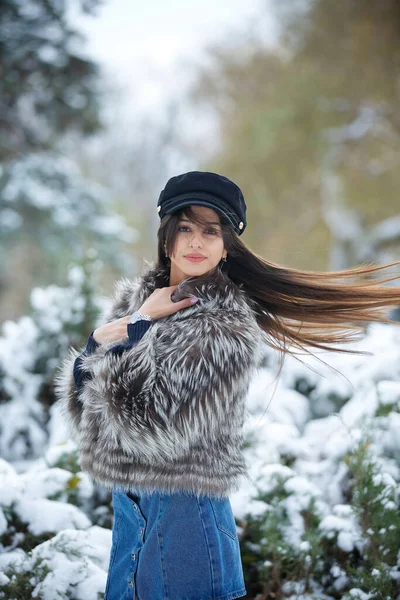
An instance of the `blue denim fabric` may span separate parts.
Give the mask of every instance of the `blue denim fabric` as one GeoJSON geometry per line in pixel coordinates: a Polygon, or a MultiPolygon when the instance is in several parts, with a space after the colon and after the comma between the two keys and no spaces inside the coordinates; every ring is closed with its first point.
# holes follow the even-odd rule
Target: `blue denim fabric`
{"type": "Polygon", "coordinates": [[[235,522],[229,498],[217,499],[211,497],[182,493],[169,494],[157,492],[139,494],[117,490],[114,486],[113,493],[114,520],[109,568],[104,600],[232,600],[246,595],[240,551],[235,522]]]}

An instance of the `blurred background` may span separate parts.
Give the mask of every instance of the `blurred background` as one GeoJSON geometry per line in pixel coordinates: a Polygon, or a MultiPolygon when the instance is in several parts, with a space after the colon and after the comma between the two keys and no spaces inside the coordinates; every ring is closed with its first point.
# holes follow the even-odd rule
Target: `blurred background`
{"type": "Polygon", "coordinates": [[[268,260],[299,268],[331,271],[371,260],[386,262],[398,259],[400,235],[399,167],[400,161],[400,115],[398,109],[400,86],[400,6],[395,0],[338,2],[334,0],[236,0],[204,1],[201,6],[180,1],[142,3],[120,0],[29,0],[4,0],[0,7],[0,222],[1,238],[0,285],[0,320],[15,319],[29,310],[33,285],[66,284],[70,267],[96,257],[100,289],[107,295],[116,276],[136,276],[144,260],[155,257],[158,216],[155,203],[169,177],[190,170],[212,170],[230,177],[242,188],[248,205],[249,226],[242,239],[268,260]]]}

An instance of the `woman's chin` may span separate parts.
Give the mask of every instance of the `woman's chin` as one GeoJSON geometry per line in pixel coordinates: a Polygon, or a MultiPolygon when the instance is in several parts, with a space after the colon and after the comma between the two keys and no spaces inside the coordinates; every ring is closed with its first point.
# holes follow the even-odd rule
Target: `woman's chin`
{"type": "Polygon", "coordinates": [[[192,262],[186,259],[185,260],[185,264],[181,266],[182,271],[189,275],[201,275],[206,272],[210,270],[212,267],[207,259],[197,262],[192,262]]]}

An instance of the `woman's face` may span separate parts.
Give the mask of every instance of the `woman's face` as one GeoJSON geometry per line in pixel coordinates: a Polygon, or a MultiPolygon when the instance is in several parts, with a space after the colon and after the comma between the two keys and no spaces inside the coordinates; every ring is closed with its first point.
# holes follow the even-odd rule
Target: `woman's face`
{"type": "Polygon", "coordinates": [[[178,224],[178,230],[174,250],[170,258],[171,262],[170,285],[175,285],[187,276],[198,276],[203,274],[218,265],[222,257],[226,256],[219,216],[217,212],[210,208],[201,206],[191,205],[193,212],[202,217],[207,219],[207,226],[203,226],[193,223],[185,213],[182,214],[181,219],[178,224]],[[196,255],[200,255],[199,260],[189,260],[196,255]]]}

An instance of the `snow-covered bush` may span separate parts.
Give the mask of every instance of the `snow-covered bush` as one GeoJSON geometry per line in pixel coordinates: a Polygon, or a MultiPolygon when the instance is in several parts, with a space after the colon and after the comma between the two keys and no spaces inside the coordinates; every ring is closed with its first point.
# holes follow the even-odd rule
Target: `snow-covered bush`
{"type": "Polygon", "coordinates": [[[29,469],[21,473],[17,472],[10,463],[0,459],[0,477],[1,481],[0,498],[0,551],[5,552],[19,548],[30,550],[37,545],[39,539],[48,539],[57,532],[67,528],[83,529],[93,524],[109,527],[112,521],[111,496],[110,492],[95,485],[86,473],[80,470],[76,462],[76,449],[72,441],[49,448],[44,457],[32,463],[29,469]],[[72,471],[68,468],[72,464],[72,471]]]}
{"type": "Polygon", "coordinates": [[[36,598],[43,600],[100,600],[103,596],[106,583],[108,563],[111,544],[111,530],[92,525],[85,530],[67,529],[61,531],[49,540],[38,545],[31,552],[16,551],[9,555],[0,555],[0,568],[2,572],[0,576],[0,599],[6,600],[36,598]]]}
{"type": "MultiPolygon", "coordinates": [[[[293,600],[400,600],[400,329],[395,326],[375,324],[355,347],[373,354],[353,355],[324,353],[323,359],[308,357],[301,363],[293,357],[287,356],[279,381],[275,379],[277,355],[266,346],[266,357],[249,390],[245,436],[245,454],[248,465],[248,478],[230,500],[236,518],[249,599],[266,600],[270,598],[293,600]],[[338,412],[329,412],[331,395],[341,398],[338,412]],[[300,393],[299,380],[312,383],[312,392],[300,393]]],[[[27,471],[20,473],[3,461],[0,471],[0,525],[3,547],[0,557],[0,599],[29,598],[101,599],[104,589],[111,538],[112,514],[110,493],[96,487],[87,475],[80,471],[75,445],[67,439],[56,403],[50,410],[49,445],[43,457],[36,460],[27,471]]]]}
{"type": "Polygon", "coordinates": [[[49,409],[54,402],[53,379],[55,370],[71,344],[76,347],[85,344],[87,337],[94,327],[96,318],[104,305],[105,299],[97,297],[95,292],[97,272],[100,264],[94,252],[81,263],[70,267],[68,275],[68,286],[63,288],[53,285],[44,288],[36,287],[31,291],[30,300],[32,309],[31,315],[22,317],[16,322],[8,320],[3,323],[0,343],[0,455],[7,460],[27,459],[39,457],[48,442],[49,409]]]}
{"type": "MultiPolygon", "coordinates": [[[[137,232],[127,225],[113,208],[111,196],[99,184],[87,181],[83,178],[77,165],[71,160],[55,152],[36,152],[12,160],[0,167],[0,224],[1,244],[7,251],[15,244],[27,240],[32,240],[37,248],[41,248],[46,263],[56,265],[58,272],[63,271],[68,262],[82,260],[82,251],[92,248],[97,251],[100,257],[119,271],[122,262],[127,264],[128,254],[124,245],[135,241],[137,232]]],[[[7,266],[7,260],[1,267],[7,266]]]]}
{"type": "Polygon", "coordinates": [[[92,232],[94,238],[103,244],[116,242],[118,238],[130,243],[135,238],[134,233],[112,209],[111,199],[100,185],[83,179],[77,165],[69,159],[54,152],[43,152],[24,156],[8,163],[2,167],[0,174],[0,186],[3,211],[15,211],[20,218],[6,219],[1,212],[2,233],[15,232],[24,225],[23,217],[29,218],[25,224],[25,228],[33,228],[37,219],[44,232],[47,227],[45,239],[38,237],[38,242],[43,243],[52,239],[48,234],[59,235],[58,244],[62,241],[71,243],[71,251],[78,249],[73,242],[78,242],[80,231],[92,232]],[[71,235],[76,236],[71,240],[71,235]]]}
{"type": "Polygon", "coordinates": [[[76,459],[78,450],[72,441],[50,446],[44,456],[31,464],[28,470],[19,474],[11,465],[0,458],[0,598],[6,600],[36,598],[44,600],[66,599],[85,600],[97,600],[103,597],[106,580],[111,541],[112,512],[110,491],[98,489],[86,474],[81,472],[76,459]]]}
{"type": "Polygon", "coordinates": [[[286,358],[281,377],[272,393],[277,356],[266,348],[268,368],[262,369],[254,379],[249,393],[245,451],[248,459],[250,483],[232,497],[231,501],[238,524],[247,589],[251,598],[342,599],[399,600],[400,593],[400,328],[375,323],[363,340],[351,347],[373,353],[362,355],[324,354],[325,365],[317,358],[302,358],[303,364],[291,356],[286,358]],[[330,415],[333,403],[340,409],[330,415]]]}

